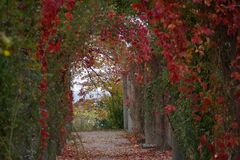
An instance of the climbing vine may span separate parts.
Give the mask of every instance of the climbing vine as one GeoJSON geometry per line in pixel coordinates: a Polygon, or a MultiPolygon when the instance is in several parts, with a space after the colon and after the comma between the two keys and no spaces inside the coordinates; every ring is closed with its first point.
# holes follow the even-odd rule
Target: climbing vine
{"type": "MultiPolygon", "coordinates": [[[[113,61],[119,75],[133,75],[131,81],[142,87],[144,92],[143,98],[150,116],[165,114],[168,117],[174,132],[174,136],[180,144],[187,159],[206,159],[225,160],[239,154],[240,90],[239,86],[240,76],[240,34],[240,5],[238,1],[232,0],[220,0],[166,1],[162,0],[118,1],[105,1],[47,0],[23,2],[10,2],[5,0],[0,3],[6,14],[1,14],[2,19],[0,31],[0,58],[1,88],[0,105],[8,107],[1,107],[0,146],[5,151],[0,151],[0,159],[26,159],[23,155],[39,159],[54,159],[64,145],[73,117],[73,99],[71,89],[71,77],[85,68],[89,69],[96,64],[96,56],[105,56],[113,61]],[[32,139],[26,138],[24,144],[20,144],[16,136],[16,130],[23,130],[32,125],[33,129],[26,130],[31,133],[32,139]],[[30,153],[21,150],[14,155],[13,150],[29,143],[30,153]],[[27,125],[23,123],[25,117],[31,119],[27,125]]],[[[19,137],[25,137],[21,133],[19,137]]]]}

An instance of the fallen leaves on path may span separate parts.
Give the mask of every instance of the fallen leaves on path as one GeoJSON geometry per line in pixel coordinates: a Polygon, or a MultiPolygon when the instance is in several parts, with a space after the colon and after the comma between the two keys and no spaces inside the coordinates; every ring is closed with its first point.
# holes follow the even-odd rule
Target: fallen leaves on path
{"type": "Polygon", "coordinates": [[[154,148],[146,149],[141,149],[141,145],[137,144],[136,136],[130,135],[123,131],[90,131],[92,132],[87,132],[73,133],[73,140],[69,141],[65,147],[62,156],[57,157],[57,160],[171,160],[171,151],[164,151],[166,152],[159,151],[154,148]]]}

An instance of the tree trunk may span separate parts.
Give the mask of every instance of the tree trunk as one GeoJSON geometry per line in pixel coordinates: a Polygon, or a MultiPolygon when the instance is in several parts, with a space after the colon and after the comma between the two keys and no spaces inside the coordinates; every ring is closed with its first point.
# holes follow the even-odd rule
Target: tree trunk
{"type": "Polygon", "coordinates": [[[141,120],[141,106],[137,104],[139,104],[137,99],[138,93],[136,93],[136,84],[134,75],[135,71],[135,68],[132,68],[132,69],[128,75],[127,82],[127,93],[129,102],[128,115],[128,131],[131,132],[138,133],[136,134],[141,133],[142,129],[141,120]]]}
{"type": "Polygon", "coordinates": [[[137,122],[136,124],[137,126],[136,125],[136,130],[138,134],[143,134],[144,132],[144,120],[143,115],[144,117],[143,112],[144,102],[143,95],[144,97],[144,92],[143,88],[145,88],[140,85],[142,84],[135,84],[135,101],[136,99],[135,104],[135,118],[137,122]]]}
{"type": "MultiPolygon", "coordinates": [[[[156,136],[155,131],[156,127],[155,122],[155,113],[154,115],[155,107],[156,107],[154,103],[153,91],[153,87],[151,81],[150,83],[146,81],[146,78],[148,73],[145,73],[144,76],[145,89],[144,90],[144,99],[145,103],[144,110],[144,125],[145,143],[147,145],[151,145],[156,144],[156,136]]],[[[152,74],[151,72],[150,74],[152,74]]]]}
{"type": "Polygon", "coordinates": [[[147,112],[145,112],[144,123],[144,127],[145,143],[148,144],[155,144],[155,129],[154,116],[153,116],[147,112]]]}
{"type": "Polygon", "coordinates": [[[155,132],[156,136],[155,134],[156,143],[159,149],[161,150],[165,150],[170,149],[170,147],[168,141],[169,141],[168,137],[168,133],[169,129],[166,127],[168,127],[167,122],[168,124],[168,120],[166,116],[164,115],[156,115],[156,124],[155,128],[156,134],[155,132]]]}
{"type": "Polygon", "coordinates": [[[164,103],[164,93],[163,93],[160,79],[161,74],[162,70],[161,63],[160,57],[154,56],[150,64],[152,77],[153,77],[152,84],[152,103],[153,106],[151,110],[152,110],[152,117],[155,117],[151,120],[155,121],[153,122],[154,128],[154,132],[153,138],[154,136],[154,142],[160,150],[165,150],[170,148],[168,141],[168,133],[170,125],[168,125],[168,118],[163,114],[158,114],[163,111],[160,109],[166,104],[162,104],[164,103]]]}
{"type": "Polygon", "coordinates": [[[123,114],[124,128],[126,130],[128,130],[128,111],[127,100],[128,96],[127,91],[127,75],[124,75],[122,76],[123,80],[123,114]]]}
{"type": "MultiPolygon", "coordinates": [[[[237,88],[238,82],[234,84],[233,85],[231,89],[228,85],[232,83],[231,73],[235,71],[239,72],[239,68],[237,69],[233,67],[231,67],[231,61],[235,59],[237,55],[237,47],[236,36],[238,35],[232,36],[228,36],[227,33],[227,28],[222,26],[221,26],[217,29],[216,33],[216,37],[218,46],[216,48],[216,56],[215,54],[212,58],[213,65],[214,63],[216,67],[216,70],[219,70],[219,73],[222,73],[223,82],[222,84],[226,100],[227,108],[228,109],[221,112],[226,113],[225,117],[230,117],[231,122],[232,121],[236,121],[239,125],[240,123],[240,103],[239,99],[236,98],[236,92],[237,88]]],[[[234,157],[240,157],[240,146],[238,146],[232,156],[232,160],[233,160],[237,159],[234,157]]],[[[239,135],[240,133],[240,128],[239,128],[232,131],[234,135],[239,135]]]]}
{"type": "Polygon", "coordinates": [[[130,78],[130,74],[132,73],[129,73],[127,77],[127,91],[128,107],[128,130],[129,132],[133,132],[134,124],[134,117],[132,115],[134,111],[133,108],[133,102],[132,102],[133,100],[132,91],[133,93],[132,88],[132,83],[130,78]]]}
{"type": "Polygon", "coordinates": [[[171,160],[185,160],[186,158],[185,159],[183,148],[179,143],[175,137],[173,137],[173,159],[171,160]]]}

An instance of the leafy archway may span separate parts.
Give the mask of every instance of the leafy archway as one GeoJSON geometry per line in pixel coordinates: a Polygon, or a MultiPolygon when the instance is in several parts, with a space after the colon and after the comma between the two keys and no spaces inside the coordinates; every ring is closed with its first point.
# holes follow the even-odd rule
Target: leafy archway
{"type": "Polygon", "coordinates": [[[184,155],[189,159],[226,159],[235,154],[239,151],[239,70],[239,49],[240,41],[239,34],[240,22],[239,18],[240,12],[238,1],[212,1],[208,0],[178,1],[145,0],[139,1],[107,1],[43,0],[26,2],[2,1],[1,10],[6,10],[6,14],[1,14],[1,18],[5,20],[1,26],[1,61],[1,105],[6,107],[1,108],[1,148],[5,148],[0,154],[3,159],[23,159],[27,157],[41,159],[53,159],[63,146],[72,118],[72,106],[71,79],[73,69],[81,69],[80,62],[88,68],[94,65],[94,54],[98,53],[110,57],[119,68],[119,73],[123,75],[123,79],[129,82],[132,90],[125,92],[124,104],[132,109],[136,116],[133,121],[136,132],[144,132],[146,140],[150,143],[158,140],[160,146],[166,146],[164,140],[166,136],[153,125],[161,126],[161,131],[165,129],[165,121],[169,120],[177,143],[182,146],[184,155]],[[19,142],[19,137],[23,137],[25,142],[19,142]],[[24,123],[26,119],[30,119],[29,123],[24,123]],[[23,146],[29,146],[26,152],[23,146]],[[9,37],[13,38],[13,46],[9,37]],[[159,139],[152,139],[155,135],[159,139]],[[102,48],[107,47],[107,52],[102,48]],[[29,12],[33,15],[28,17],[29,12]],[[17,29],[14,28],[17,23],[17,29]],[[22,20],[25,24],[20,23],[22,20]],[[19,151],[14,154],[15,150],[19,151]]]}

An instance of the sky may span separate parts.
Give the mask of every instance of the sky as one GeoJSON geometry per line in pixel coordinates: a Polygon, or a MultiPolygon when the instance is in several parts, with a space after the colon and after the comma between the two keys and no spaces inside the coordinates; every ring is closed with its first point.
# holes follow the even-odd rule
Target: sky
{"type": "MultiPolygon", "coordinates": [[[[78,95],[82,87],[82,85],[78,84],[84,82],[84,80],[82,80],[80,75],[76,76],[75,76],[72,81],[73,81],[73,87],[72,85],[71,89],[73,93],[73,103],[77,102],[81,97],[78,95]]],[[[108,93],[105,93],[107,92],[100,89],[102,88],[97,88],[97,89],[93,91],[86,95],[86,99],[91,99],[95,98],[94,99],[102,97],[102,96],[107,94],[108,95],[108,93]]]]}

